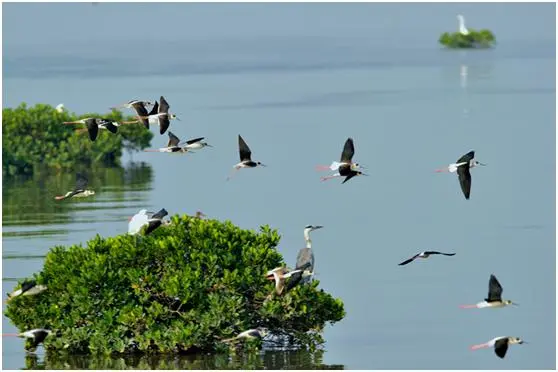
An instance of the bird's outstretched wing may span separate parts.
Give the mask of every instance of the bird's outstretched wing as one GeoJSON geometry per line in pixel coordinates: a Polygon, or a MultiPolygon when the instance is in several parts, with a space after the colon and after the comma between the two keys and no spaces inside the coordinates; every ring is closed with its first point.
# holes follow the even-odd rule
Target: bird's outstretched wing
{"type": "Polygon", "coordinates": [[[424,253],[431,255],[440,254],[438,255],[453,256],[456,254],[454,253],[445,253],[437,251],[427,251],[424,253]]]}
{"type": "Polygon", "coordinates": [[[351,163],[354,155],[354,143],[352,138],[348,138],[345,143],[344,146],[341,156],[341,162],[344,163],[351,163]]]}
{"type": "Polygon", "coordinates": [[[152,215],[150,219],[161,219],[165,217],[168,213],[165,208],[162,208],[161,210],[156,213],[152,215]]]}
{"type": "Polygon", "coordinates": [[[204,137],[201,137],[197,138],[191,139],[185,142],[188,145],[201,141],[205,138],[204,137]]]}
{"type": "Polygon", "coordinates": [[[81,190],[85,190],[88,184],[88,180],[86,176],[84,174],[80,173],[76,174],[76,186],[74,190],[76,191],[81,190]]]}
{"type": "Polygon", "coordinates": [[[470,198],[471,184],[471,176],[468,163],[457,168],[458,177],[460,185],[461,188],[464,195],[467,200],[470,198]]]}
{"type": "Polygon", "coordinates": [[[414,256],[398,264],[400,266],[406,265],[411,262],[415,260],[418,256],[418,254],[415,254],[414,256]]]}
{"type": "Polygon", "coordinates": [[[113,122],[107,119],[102,119],[104,120],[103,124],[105,128],[111,132],[111,133],[116,134],[118,130],[118,127],[112,123],[113,122]]]}
{"type": "MultiPolygon", "coordinates": [[[[149,111],[149,115],[154,115],[158,113],[159,105],[159,103],[155,100],[154,104],[150,112],[149,111]]],[[[147,110],[146,113],[147,115],[147,110]]],[[[146,114],[145,116],[147,116],[146,114]]]]}
{"type": "Polygon", "coordinates": [[[501,297],[503,290],[503,289],[496,277],[492,274],[491,274],[489,282],[489,289],[488,296],[486,300],[487,301],[489,302],[494,301],[501,301],[501,297]]]}
{"type": "Polygon", "coordinates": [[[157,112],[162,113],[168,113],[170,108],[170,106],[163,96],[160,97],[159,111],[157,112]]]}
{"type": "Polygon", "coordinates": [[[470,162],[470,160],[474,159],[475,151],[471,150],[473,151],[470,151],[466,154],[462,156],[458,159],[456,163],[469,162],[470,162]]]}
{"type": "Polygon", "coordinates": [[[98,133],[98,127],[96,119],[89,119],[86,121],[86,125],[89,136],[91,141],[95,141],[97,137],[98,133]]]}
{"type": "Polygon", "coordinates": [[[175,147],[179,145],[180,141],[180,139],[170,131],[168,133],[169,140],[167,146],[168,147],[175,147]]]}
{"type": "Polygon", "coordinates": [[[251,151],[250,149],[244,140],[241,136],[242,135],[238,135],[239,153],[240,157],[240,161],[250,161],[251,159],[251,151]]]}
{"type": "Polygon", "coordinates": [[[508,349],[508,338],[503,338],[501,339],[496,341],[494,346],[494,350],[496,355],[501,358],[504,358],[508,349]]]}

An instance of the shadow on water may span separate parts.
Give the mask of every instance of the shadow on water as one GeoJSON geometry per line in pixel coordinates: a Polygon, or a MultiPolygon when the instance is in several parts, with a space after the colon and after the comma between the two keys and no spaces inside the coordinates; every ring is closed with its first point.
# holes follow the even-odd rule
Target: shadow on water
{"type": "Polygon", "coordinates": [[[89,198],[58,201],[54,200],[54,196],[64,194],[74,188],[76,177],[74,173],[67,173],[56,175],[3,179],[3,203],[2,207],[3,219],[3,227],[18,226],[18,231],[3,231],[3,237],[26,237],[32,235],[44,235],[61,233],[59,229],[39,231],[26,231],[25,227],[31,226],[64,225],[70,223],[84,223],[95,222],[93,218],[82,216],[74,216],[71,212],[86,210],[116,209],[130,206],[136,201],[139,205],[146,197],[144,191],[150,190],[153,174],[151,166],[145,163],[131,163],[124,168],[107,168],[101,167],[88,170],[84,172],[89,180],[88,189],[96,190],[96,195],[89,198]]]}
{"type": "Polygon", "coordinates": [[[25,358],[25,369],[93,369],[102,370],[125,369],[140,369],[144,370],[153,369],[252,369],[344,369],[344,365],[326,365],[322,364],[323,356],[323,350],[313,352],[303,351],[267,351],[257,354],[236,355],[232,356],[224,355],[204,355],[170,356],[112,357],[68,356],[54,355],[39,356],[29,353],[25,358]]]}

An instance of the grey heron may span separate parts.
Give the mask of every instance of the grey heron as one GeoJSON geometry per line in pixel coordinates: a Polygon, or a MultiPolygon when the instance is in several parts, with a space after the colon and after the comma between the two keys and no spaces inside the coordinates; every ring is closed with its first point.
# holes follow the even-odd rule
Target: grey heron
{"type": "MultiPolygon", "coordinates": [[[[314,254],[312,248],[312,242],[310,238],[310,232],[324,227],[319,225],[317,226],[311,225],[307,225],[304,230],[304,238],[306,242],[306,247],[299,250],[296,263],[295,270],[299,269],[304,268],[304,272],[309,273],[311,277],[313,275],[315,266],[314,267],[315,261],[314,254]]],[[[308,282],[308,276],[306,276],[303,282],[308,282]]]]}

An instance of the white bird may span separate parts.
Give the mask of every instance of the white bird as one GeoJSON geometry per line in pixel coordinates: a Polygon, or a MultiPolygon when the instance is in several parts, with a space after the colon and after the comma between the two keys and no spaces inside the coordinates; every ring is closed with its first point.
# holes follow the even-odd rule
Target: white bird
{"type": "Polygon", "coordinates": [[[58,104],[55,109],[57,109],[55,110],[59,113],[63,113],[64,111],[64,106],[61,102],[61,104],[58,104]]]}
{"type": "Polygon", "coordinates": [[[468,35],[469,33],[469,32],[465,25],[465,20],[463,16],[459,14],[457,16],[459,23],[459,32],[463,35],[468,35]]]}
{"type": "Polygon", "coordinates": [[[243,338],[250,339],[258,338],[260,339],[264,337],[268,334],[268,330],[266,328],[262,327],[257,327],[259,328],[251,329],[247,330],[241,333],[237,336],[229,339],[221,340],[224,342],[228,342],[236,340],[243,338]]]}
{"type": "Polygon", "coordinates": [[[129,219],[128,234],[133,235],[134,235],[140,232],[142,227],[147,224],[149,219],[154,213],[155,212],[149,212],[145,209],[143,209],[139,211],[139,212],[129,219]]]}
{"type": "MultiPolygon", "coordinates": [[[[290,269],[283,267],[279,267],[274,269],[267,272],[266,277],[270,280],[275,280],[275,289],[277,294],[280,296],[285,288],[285,280],[293,276],[295,276],[294,279],[299,283],[301,275],[295,275],[296,274],[303,274],[303,269],[290,270],[290,269]]],[[[295,285],[290,285],[289,289],[293,287],[295,285]]]]}
{"type": "Polygon", "coordinates": [[[39,294],[47,289],[47,286],[40,284],[38,286],[35,280],[25,280],[22,284],[20,289],[16,290],[10,294],[8,296],[7,302],[18,296],[26,296],[39,294]]]}

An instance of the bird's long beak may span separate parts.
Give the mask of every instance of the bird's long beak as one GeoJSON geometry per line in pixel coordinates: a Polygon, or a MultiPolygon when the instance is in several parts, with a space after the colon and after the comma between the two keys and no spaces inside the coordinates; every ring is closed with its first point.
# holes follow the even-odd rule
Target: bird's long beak
{"type": "Polygon", "coordinates": [[[360,175],[366,176],[370,176],[369,175],[365,173],[361,173],[360,175]]]}
{"type": "Polygon", "coordinates": [[[314,230],[323,228],[323,226],[319,225],[318,226],[314,226],[314,230]]]}
{"type": "Polygon", "coordinates": [[[479,162],[478,164],[482,166],[486,166],[487,164],[479,162]]]}
{"type": "Polygon", "coordinates": [[[258,165],[265,167],[266,167],[268,166],[262,163],[261,163],[258,165]]]}
{"type": "Polygon", "coordinates": [[[181,119],[177,116],[175,116],[175,120],[181,121],[181,119]]]}
{"type": "Polygon", "coordinates": [[[211,145],[206,143],[206,146],[209,147],[213,148],[214,146],[211,145]]]}
{"type": "Polygon", "coordinates": [[[514,302],[510,303],[515,306],[519,306],[519,304],[514,302]]]}

